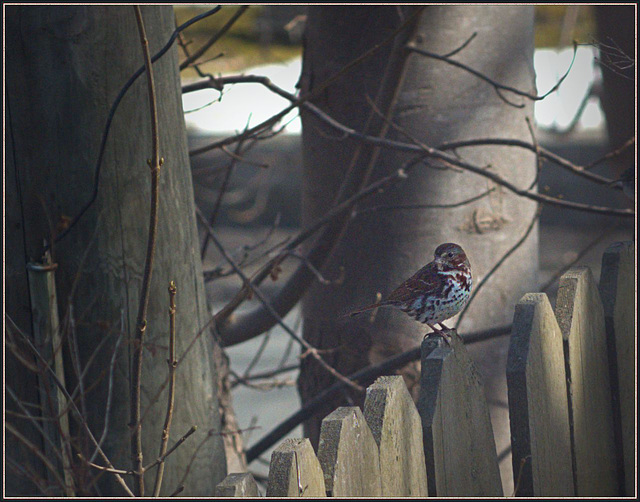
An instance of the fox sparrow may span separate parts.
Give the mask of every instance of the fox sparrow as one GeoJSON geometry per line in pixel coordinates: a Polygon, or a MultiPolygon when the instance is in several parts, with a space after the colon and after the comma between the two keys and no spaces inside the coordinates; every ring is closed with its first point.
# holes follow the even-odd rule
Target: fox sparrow
{"type": "Polygon", "coordinates": [[[353,316],[380,307],[393,307],[403,311],[420,322],[427,325],[436,333],[447,338],[443,332],[434,326],[438,324],[444,329],[448,329],[443,322],[459,313],[468,301],[472,285],[472,278],[469,261],[464,251],[458,244],[446,243],[439,245],[434,254],[434,261],[429,263],[395,289],[385,300],[365,307],[349,314],[353,316]]]}

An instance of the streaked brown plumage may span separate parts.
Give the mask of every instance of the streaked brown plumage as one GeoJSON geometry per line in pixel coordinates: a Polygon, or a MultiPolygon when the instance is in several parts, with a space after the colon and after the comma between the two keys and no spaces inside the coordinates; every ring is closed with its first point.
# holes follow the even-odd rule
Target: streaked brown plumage
{"type": "Polygon", "coordinates": [[[443,322],[459,313],[467,303],[472,286],[472,278],[469,261],[465,253],[459,245],[451,243],[439,245],[434,254],[434,260],[421,269],[395,289],[385,300],[370,305],[351,313],[352,316],[380,307],[393,307],[403,311],[420,322],[428,325],[436,334],[442,331],[434,326],[438,324],[441,328],[448,329],[443,322]]]}

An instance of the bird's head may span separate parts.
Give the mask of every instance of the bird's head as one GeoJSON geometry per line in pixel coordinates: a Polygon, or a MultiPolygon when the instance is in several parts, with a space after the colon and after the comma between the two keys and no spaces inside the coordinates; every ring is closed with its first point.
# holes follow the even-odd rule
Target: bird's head
{"type": "Polygon", "coordinates": [[[443,243],[435,251],[434,256],[436,264],[440,267],[455,268],[465,267],[470,268],[470,263],[463,249],[459,245],[452,243],[443,243]]]}

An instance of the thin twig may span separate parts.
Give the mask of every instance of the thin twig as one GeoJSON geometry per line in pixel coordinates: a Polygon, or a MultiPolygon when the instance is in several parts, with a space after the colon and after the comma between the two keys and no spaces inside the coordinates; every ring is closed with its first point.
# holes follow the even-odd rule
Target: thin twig
{"type": "MultiPolygon", "coordinates": [[[[269,277],[273,269],[279,265],[289,252],[298,246],[321,228],[350,210],[357,201],[376,193],[382,188],[392,183],[406,178],[406,171],[410,166],[398,170],[390,175],[375,181],[359,192],[331,209],[321,218],[301,232],[285,246],[280,253],[261,268],[255,275],[251,282],[251,286],[257,286],[267,277],[269,277]]],[[[236,294],[234,298],[214,316],[215,321],[218,326],[224,323],[242,302],[247,298],[248,290],[244,288],[236,294]]],[[[246,339],[235,338],[229,339],[223,336],[222,342],[225,347],[246,339]]],[[[306,265],[302,266],[307,269],[306,265]]]]}
{"type": "MultiPolygon", "coordinates": [[[[334,397],[345,389],[345,382],[337,381],[305,403],[303,407],[290,416],[245,452],[248,464],[256,459],[294,428],[311,416],[334,397]]],[[[420,359],[420,347],[416,347],[388,359],[379,364],[366,367],[348,376],[350,380],[359,382],[362,386],[367,385],[382,375],[388,375],[410,363],[420,359]]],[[[511,331],[511,326],[504,326],[466,335],[462,338],[465,344],[470,344],[496,337],[508,335],[511,331]]]]}
{"type": "Polygon", "coordinates": [[[285,373],[299,369],[299,364],[293,364],[291,365],[285,366],[272,370],[253,374],[249,375],[245,375],[239,378],[236,378],[236,381],[231,382],[231,389],[242,383],[249,382],[253,380],[258,380],[271,378],[280,374],[285,373]]]}
{"type": "Polygon", "coordinates": [[[32,482],[37,488],[41,495],[49,495],[51,488],[50,484],[40,476],[35,473],[32,466],[28,464],[21,464],[15,461],[12,457],[7,455],[5,456],[6,466],[14,470],[16,474],[25,478],[32,482]]]}
{"type": "Polygon", "coordinates": [[[542,170],[542,160],[540,154],[540,150],[536,135],[533,126],[530,121],[529,117],[524,117],[531,136],[536,158],[536,175],[534,179],[528,188],[528,190],[532,190],[537,184],[542,170]]]}
{"type": "Polygon", "coordinates": [[[632,137],[629,139],[619,147],[587,165],[583,168],[586,170],[589,170],[602,163],[612,158],[614,158],[620,155],[629,148],[634,145],[636,141],[635,137],[632,137]]]}
{"type": "Polygon", "coordinates": [[[362,209],[354,212],[352,217],[354,217],[373,212],[395,210],[433,209],[443,209],[460,207],[472,203],[485,197],[497,189],[494,187],[483,193],[465,200],[456,203],[444,204],[413,204],[399,205],[377,206],[362,209]]]}
{"type": "Polygon", "coordinates": [[[128,475],[132,475],[135,473],[131,470],[126,470],[103,466],[96,464],[84,458],[82,454],[78,453],[78,458],[86,464],[92,468],[109,473],[113,474],[117,474],[123,476],[128,475]]]}
{"type": "Polygon", "coordinates": [[[175,491],[170,494],[170,497],[174,497],[181,493],[183,490],[184,492],[185,486],[183,485],[181,485],[177,487],[175,491]]]}
{"type": "Polygon", "coordinates": [[[55,478],[61,488],[65,488],[66,484],[59,474],[56,468],[52,464],[45,454],[41,450],[41,448],[34,444],[21,433],[9,422],[5,421],[4,426],[6,431],[10,433],[23,444],[25,445],[28,450],[38,457],[55,478]]]}
{"type": "Polygon", "coordinates": [[[170,455],[188,439],[192,434],[196,432],[198,426],[193,425],[171,448],[153,462],[144,468],[143,471],[146,471],[164,462],[166,458],[170,455]]]}
{"type": "MultiPolygon", "coordinates": [[[[113,119],[118,108],[124,97],[133,84],[137,79],[145,70],[144,64],[133,74],[120,90],[109,111],[103,132],[98,156],[94,170],[94,178],[92,195],[85,205],[81,209],[73,218],[65,230],[56,236],[56,243],[66,236],[69,232],[77,223],[96,200],[98,193],[101,167],[105,152],[108,137],[113,119]]],[[[167,42],[152,58],[152,63],[161,58],[171,47],[181,31],[201,20],[214,14],[220,10],[222,6],[218,6],[192,18],[176,28],[167,42]]]]}
{"type": "Polygon", "coordinates": [[[80,356],[78,348],[78,343],[75,319],[73,308],[73,303],[69,300],[68,309],[68,335],[67,339],[69,346],[71,357],[72,366],[76,376],[80,400],[80,408],[84,416],[88,416],[85,396],[84,381],[80,365],[80,356]]]}
{"type": "Polygon", "coordinates": [[[469,45],[472,40],[477,36],[477,32],[474,32],[461,46],[446,54],[443,57],[449,58],[460,52],[469,45]]]}
{"type": "Polygon", "coordinates": [[[252,369],[253,369],[260,359],[270,339],[271,333],[271,329],[265,333],[265,334],[258,349],[255,353],[252,359],[248,365],[244,372],[243,377],[238,377],[241,378],[246,379],[250,373],[252,369]]]}
{"type": "Polygon", "coordinates": [[[567,70],[564,74],[558,81],[549,91],[542,95],[536,95],[522,91],[516,88],[499,83],[493,80],[482,73],[460,62],[453,60],[447,55],[440,55],[427,51],[416,46],[414,42],[407,44],[407,49],[427,57],[443,61],[451,65],[462,69],[487,82],[494,87],[497,91],[502,90],[527,98],[533,101],[537,101],[542,100],[555,91],[556,91],[568,75],[574,63],[577,51],[577,44],[574,42],[573,58],[567,70]]]}
{"type": "Polygon", "coordinates": [[[352,69],[371,57],[395,39],[397,35],[413,24],[424,7],[419,7],[396,28],[390,32],[381,42],[375,45],[353,60],[345,65],[333,75],[315,87],[313,91],[307,95],[299,98],[290,105],[268,119],[240,134],[210,144],[190,151],[190,156],[196,156],[216,148],[234,143],[244,138],[253,136],[268,129],[276,123],[283,117],[291,111],[299,106],[303,103],[315,98],[323,93],[333,83],[352,69]]]}
{"type": "MultiPolygon", "coordinates": [[[[170,381],[168,395],[167,410],[162,435],[159,457],[162,458],[166,453],[168,444],[171,424],[173,415],[175,386],[175,372],[177,365],[175,350],[175,318],[176,312],[175,297],[177,290],[175,283],[171,281],[168,288],[170,300],[169,317],[170,321],[169,334],[169,357],[167,361],[170,381]]],[[[153,495],[154,497],[158,497],[161,489],[163,474],[165,465],[163,460],[158,466],[153,495]]]]}
{"type": "Polygon", "coordinates": [[[542,205],[538,205],[531,221],[527,229],[521,238],[502,256],[483,278],[475,288],[467,303],[461,312],[456,322],[455,329],[457,329],[470,306],[480,290],[489,279],[501,266],[526,240],[530,234],[539,218],[542,209],[542,205]]]}
{"type": "MultiPolygon", "coordinates": [[[[18,406],[24,415],[38,431],[44,439],[51,446],[51,450],[56,454],[62,465],[62,455],[59,449],[60,447],[54,443],[49,434],[47,434],[40,424],[38,420],[44,417],[35,417],[29,412],[15,393],[9,384],[5,384],[5,390],[18,406]]],[[[5,414],[9,412],[9,410],[5,410],[5,414]]]]}
{"type": "MultiPolygon", "coordinates": [[[[364,392],[363,388],[345,377],[328,364],[319,354],[317,349],[310,345],[307,341],[300,337],[287,326],[259,289],[253,285],[249,279],[235,263],[233,259],[228,254],[225,249],[215,236],[213,230],[209,228],[212,241],[222,255],[234,269],[236,273],[242,280],[246,288],[254,294],[261,302],[274,318],[276,322],[314,358],[320,365],[337,379],[342,381],[355,390],[360,392],[364,392]]],[[[206,220],[197,207],[196,209],[197,215],[206,224],[206,220]]]]}
{"type": "MultiPolygon", "coordinates": [[[[209,219],[209,226],[213,228],[224,196],[226,192],[231,175],[238,160],[237,156],[240,152],[244,143],[244,140],[239,142],[236,146],[235,152],[236,156],[233,157],[230,162],[225,173],[212,213],[209,219]]],[[[209,233],[205,233],[204,240],[201,249],[201,259],[204,259],[207,249],[210,237],[209,233]]],[[[246,131],[248,127],[248,122],[244,129],[246,131]]]]}
{"type": "Polygon", "coordinates": [[[213,45],[221,38],[246,11],[250,6],[240,6],[234,14],[220,30],[216,33],[195,52],[186,59],[179,65],[179,69],[182,70],[194,62],[200,57],[213,45]]]}
{"type": "Polygon", "coordinates": [[[542,292],[546,292],[563,274],[577,263],[590,251],[598,244],[601,242],[614,231],[618,229],[614,226],[613,228],[609,228],[603,232],[580,251],[572,261],[564,266],[559,268],[555,274],[540,288],[542,292]]]}
{"type": "Polygon", "coordinates": [[[162,163],[159,153],[159,143],[158,116],[152,63],[140,7],[136,5],[134,9],[145,63],[149,100],[152,142],[152,156],[148,162],[151,172],[151,206],[149,220],[149,230],[144,273],[142,281],[135,331],[132,371],[130,414],[130,425],[132,429],[131,442],[131,456],[135,479],[134,488],[137,496],[144,496],[144,479],[142,441],[142,425],[140,421],[141,389],[143,342],[147,323],[146,319],[156,242],[158,222],[159,179],[160,167],[162,163]]]}
{"type": "MultiPolygon", "coordinates": [[[[55,372],[33,344],[27,335],[26,335],[19,330],[15,331],[20,335],[23,340],[29,347],[36,358],[50,375],[52,380],[65,396],[72,409],[75,413],[79,422],[86,432],[92,443],[98,447],[99,453],[109,468],[114,469],[114,467],[104,452],[99,446],[86,421],[65,387],[58,378],[55,372]]],[[[129,496],[135,496],[129,488],[122,478],[115,472],[117,481],[129,496]]]]}
{"type": "Polygon", "coordinates": [[[123,337],[124,329],[124,324],[122,330],[116,341],[110,363],[109,370],[108,390],[104,416],[104,424],[102,433],[100,439],[96,448],[89,460],[93,462],[98,453],[98,450],[106,439],[109,427],[109,420],[112,402],[113,388],[114,372],[118,349],[123,337]]]}
{"type": "MultiPolygon", "coordinates": [[[[536,151],[536,145],[517,139],[503,138],[482,138],[445,143],[434,149],[424,145],[404,143],[400,141],[371,137],[345,126],[311,103],[304,102],[299,105],[313,114],[323,122],[344,135],[392,149],[421,153],[426,150],[435,152],[440,151],[453,150],[464,147],[495,145],[516,147],[536,151]]],[[[221,89],[226,85],[238,83],[259,83],[275,93],[292,102],[296,100],[295,96],[278,87],[265,77],[250,75],[219,77],[213,81],[203,81],[199,83],[199,88],[210,87],[221,89]]],[[[578,166],[558,155],[538,145],[537,149],[541,157],[552,162],[557,165],[591,181],[603,185],[609,185],[613,180],[607,178],[588,171],[592,165],[586,167],[578,166]]],[[[632,138],[629,143],[624,145],[614,152],[610,156],[616,155],[636,141],[632,138]]],[[[451,162],[450,158],[434,155],[442,160],[451,162]]],[[[605,159],[599,159],[598,163],[605,159]]]]}

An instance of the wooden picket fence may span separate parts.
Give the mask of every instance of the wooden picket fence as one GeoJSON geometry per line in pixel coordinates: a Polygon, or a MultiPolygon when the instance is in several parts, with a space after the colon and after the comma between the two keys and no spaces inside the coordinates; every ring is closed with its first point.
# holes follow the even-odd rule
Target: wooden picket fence
{"type": "MultiPolygon", "coordinates": [[[[611,245],[604,254],[599,288],[587,266],[573,268],[561,278],[554,312],[545,293],[526,294],[516,306],[507,364],[507,374],[514,480],[518,496],[633,496],[635,492],[635,250],[632,241],[611,245]]],[[[457,334],[449,346],[434,337],[422,342],[421,394],[416,409],[401,376],[383,376],[367,389],[364,412],[357,407],[341,407],[323,419],[317,456],[308,439],[287,439],[272,454],[266,495],[279,497],[452,496],[503,496],[492,427],[480,377],[457,334]]],[[[217,487],[216,496],[258,496],[258,488],[250,473],[231,474],[217,487]]]]}

